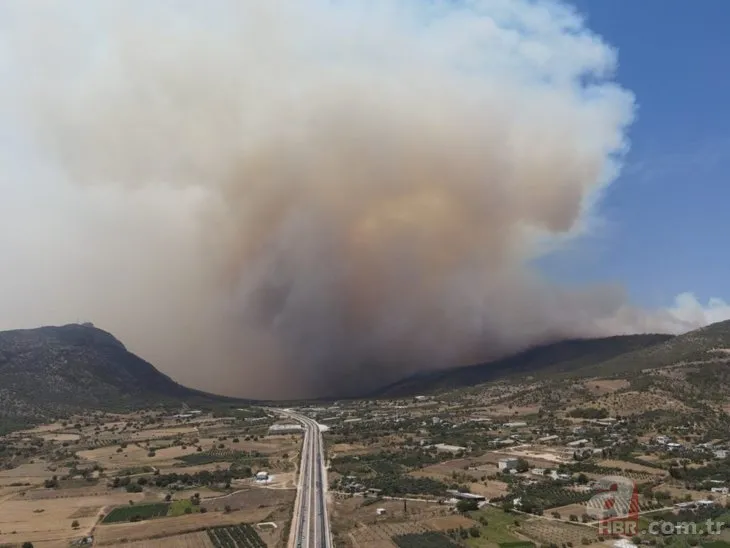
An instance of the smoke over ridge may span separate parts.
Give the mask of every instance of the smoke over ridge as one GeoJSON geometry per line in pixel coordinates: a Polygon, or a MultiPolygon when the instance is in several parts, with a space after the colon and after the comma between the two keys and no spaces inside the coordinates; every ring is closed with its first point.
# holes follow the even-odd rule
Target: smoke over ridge
{"type": "Polygon", "coordinates": [[[0,188],[5,192],[0,249],[13,267],[0,286],[0,322],[7,324],[92,320],[183,383],[239,396],[284,397],[355,393],[419,370],[482,360],[552,339],[649,331],[680,332],[729,315],[727,304],[717,301],[706,311],[689,294],[679,297],[676,308],[648,312],[630,306],[620,288],[565,289],[546,283],[532,265],[536,259],[592,227],[599,196],[618,173],[635,107],[633,95],[611,81],[617,53],[589,30],[578,16],[560,3],[513,0],[471,1],[241,1],[231,2],[124,2],[27,5],[18,1],[0,9],[0,75],[9,85],[0,94],[4,124],[0,188]]]}

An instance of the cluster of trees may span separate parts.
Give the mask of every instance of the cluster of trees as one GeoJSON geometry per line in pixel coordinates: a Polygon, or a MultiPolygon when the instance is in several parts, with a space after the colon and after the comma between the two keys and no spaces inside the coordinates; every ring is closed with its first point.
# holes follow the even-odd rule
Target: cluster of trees
{"type": "Polygon", "coordinates": [[[730,459],[724,459],[699,467],[689,467],[687,461],[679,462],[673,462],[669,469],[670,475],[675,479],[683,480],[696,486],[708,486],[711,484],[710,480],[720,480],[724,482],[730,481],[730,459]]]}
{"type": "Polygon", "coordinates": [[[603,419],[609,417],[609,413],[607,409],[603,408],[588,407],[586,408],[577,408],[570,411],[566,414],[570,417],[576,418],[593,419],[603,419]]]}
{"type": "Polygon", "coordinates": [[[446,456],[437,453],[435,449],[419,448],[406,449],[399,451],[385,451],[364,455],[346,455],[334,458],[331,464],[332,470],[344,475],[353,474],[366,474],[370,473],[383,474],[390,474],[399,473],[405,470],[413,470],[422,468],[426,466],[438,463],[447,458],[454,458],[450,456],[446,456]]]}
{"type": "Polygon", "coordinates": [[[154,484],[158,487],[166,487],[173,484],[195,485],[199,485],[203,486],[217,484],[229,484],[234,479],[248,478],[252,476],[252,469],[247,466],[234,466],[225,470],[219,470],[209,471],[205,470],[192,474],[180,474],[174,473],[154,476],[154,484]]]}
{"type": "Polygon", "coordinates": [[[369,488],[380,489],[383,496],[399,496],[411,494],[414,495],[418,494],[438,496],[446,496],[450,486],[440,481],[427,477],[414,477],[403,474],[383,474],[362,481],[369,488]]]}
{"type": "Polygon", "coordinates": [[[209,471],[205,470],[192,474],[179,474],[175,473],[165,474],[156,474],[152,476],[141,476],[134,481],[129,477],[115,477],[110,485],[114,488],[124,487],[128,492],[141,492],[147,484],[162,488],[178,485],[189,487],[194,486],[204,486],[220,484],[224,484],[229,488],[231,480],[252,477],[252,469],[247,466],[232,466],[228,469],[209,471]]]}

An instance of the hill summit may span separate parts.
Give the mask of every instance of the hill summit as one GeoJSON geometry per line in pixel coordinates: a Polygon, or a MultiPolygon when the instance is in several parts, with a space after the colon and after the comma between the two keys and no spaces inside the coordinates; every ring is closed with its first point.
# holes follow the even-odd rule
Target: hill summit
{"type": "Polygon", "coordinates": [[[160,402],[208,395],[180,385],[146,361],[128,351],[122,343],[111,334],[86,323],[18,330],[0,331],[0,418],[6,422],[39,420],[80,409],[123,409],[152,401],[160,402]]]}

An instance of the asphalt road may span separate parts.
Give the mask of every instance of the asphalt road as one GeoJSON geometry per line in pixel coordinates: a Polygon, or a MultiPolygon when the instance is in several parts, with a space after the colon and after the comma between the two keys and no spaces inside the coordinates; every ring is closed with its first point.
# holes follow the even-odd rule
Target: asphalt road
{"type": "Polygon", "coordinates": [[[322,436],[318,424],[313,419],[289,410],[280,410],[279,412],[301,423],[305,429],[299,473],[298,489],[289,537],[289,548],[332,548],[332,544],[326,500],[327,482],[322,436]]]}

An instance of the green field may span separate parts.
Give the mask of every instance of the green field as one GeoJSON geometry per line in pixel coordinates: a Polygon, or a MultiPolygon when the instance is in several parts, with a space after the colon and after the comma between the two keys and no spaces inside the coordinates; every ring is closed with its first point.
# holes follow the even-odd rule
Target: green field
{"type": "Polygon", "coordinates": [[[166,516],[169,509],[169,503],[154,503],[150,504],[144,504],[119,507],[115,508],[105,517],[102,523],[114,523],[132,521],[138,521],[166,516]]]}
{"type": "Polygon", "coordinates": [[[200,505],[194,505],[191,500],[187,499],[182,500],[174,501],[170,504],[167,515],[172,517],[179,516],[186,514],[196,513],[200,512],[200,505]]]}
{"type": "Polygon", "coordinates": [[[466,542],[469,547],[475,548],[497,544],[525,542],[512,533],[512,529],[515,528],[515,519],[522,523],[523,519],[520,515],[512,513],[507,513],[500,509],[487,506],[478,511],[469,513],[469,517],[479,522],[481,518],[486,519],[487,525],[480,525],[480,537],[467,539],[466,542]]]}

